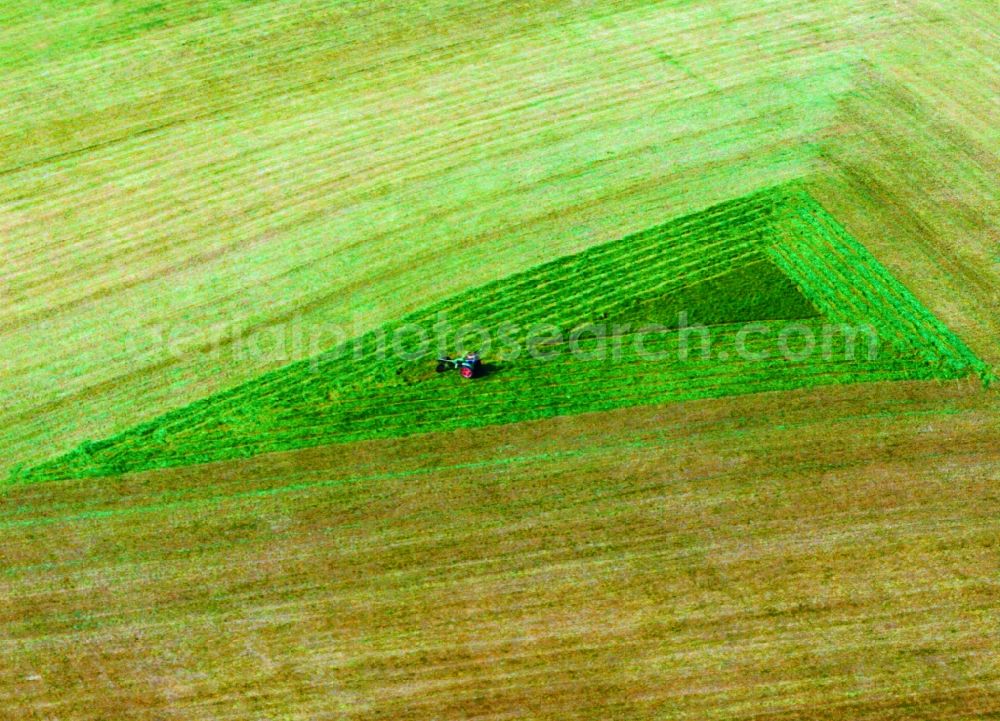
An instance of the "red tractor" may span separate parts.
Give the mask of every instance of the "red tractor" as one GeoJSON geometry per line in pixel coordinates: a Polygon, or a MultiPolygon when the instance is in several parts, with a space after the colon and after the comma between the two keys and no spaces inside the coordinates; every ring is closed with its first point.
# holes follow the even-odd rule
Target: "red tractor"
{"type": "Polygon", "coordinates": [[[459,359],[454,359],[449,356],[438,358],[438,362],[436,370],[439,374],[449,370],[458,370],[463,378],[470,379],[474,378],[480,373],[481,367],[481,360],[478,352],[472,352],[459,359]]]}

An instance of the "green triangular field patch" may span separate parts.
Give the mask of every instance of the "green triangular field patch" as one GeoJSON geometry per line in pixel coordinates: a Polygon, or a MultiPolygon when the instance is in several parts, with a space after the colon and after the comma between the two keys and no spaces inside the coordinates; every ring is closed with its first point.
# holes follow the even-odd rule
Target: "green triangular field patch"
{"type": "Polygon", "coordinates": [[[987,374],[986,367],[805,192],[795,187],[779,187],[731,201],[458,295],[316,357],[286,367],[40,465],[21,474],[24,480],[103,475],[167,466],[186,465],[336,442],[476,426],[639,405],[833,384],[880,380],[960,377],[973,372],[987,374]],[[465,326],[483,330],[492,338],[483,377],[470,381],[434,371],[434,356],[440,351],[455,353],[481,342],[474,333],[463,342],[453,334],[465,326]]]}

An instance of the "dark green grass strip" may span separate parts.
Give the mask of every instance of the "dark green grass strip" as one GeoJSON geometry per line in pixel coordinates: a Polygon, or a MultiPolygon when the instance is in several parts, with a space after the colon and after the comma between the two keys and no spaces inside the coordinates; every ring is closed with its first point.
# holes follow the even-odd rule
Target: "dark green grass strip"
{"type": "Polygon", "coordinates": [[[467,292],[404,317],[398,325],[417,325],[429,331],[445,314],[453,328],[474,322],[494,333],[503,322],[520,326],[507,337],[523,345],[531,326],[547,322],[566,332],[592,322],[633,329],[655,323],[662,331],[644,335],[646,353],[659,353],[661,361],[642,360],[630,334],[616,339],[585,339],[578,344],[582,353],[618,344],[622,351],[584,356],[566,354],[565,342],[552,347],[555,357],[542,360],[501,350],[493,353],[494,373],[470,384],[453,375],[435,376],[427,358],[407,361],[379,359],[379,336],[393,327],[373,331],[333,353],[286,367],[30,469],[20,480],[109,475],[130,471],[208,462],[330,443],[518,421],[641,405],[842,383],[960,377],[985,367],[820,207],[800,190],[776,188],[739,199],[467,292]],[[786,322],[796,322],[823,345],[803,361],[778,356],[774,338],[786,322]],[[823,325],[829,321],[873,326],[885,341],[872,358],[823,325]],[[710,326],[713,345],[709,359],[684,359],[678,340],[688,334],[694,357],[699,353],[698,336],[679,332],[682,311],[688,324],[710,326]],[[765,332],[740,340],[740,323],[757,322],[765,332]]]}

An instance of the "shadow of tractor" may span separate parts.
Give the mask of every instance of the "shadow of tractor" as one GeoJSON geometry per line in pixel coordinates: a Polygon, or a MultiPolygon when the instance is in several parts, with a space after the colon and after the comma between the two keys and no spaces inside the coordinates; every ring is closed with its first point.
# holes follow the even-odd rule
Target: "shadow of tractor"
{"type": "Polygon", "coordinates": [[[509,366],[509,363],[489,362],[481,362],[479,366],[475,380],[485,379],[501,373],[509,366]]]}

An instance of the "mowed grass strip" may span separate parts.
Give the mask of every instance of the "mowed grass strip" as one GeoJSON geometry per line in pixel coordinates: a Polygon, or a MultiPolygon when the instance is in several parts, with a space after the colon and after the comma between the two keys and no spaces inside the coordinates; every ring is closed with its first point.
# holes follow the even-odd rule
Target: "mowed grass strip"
{"type": "Polygon", "coordinates": [[[1000,667],[991,651],[996,600],[996,478],[1000,465],[992,433],[997,413],[976,388],[896,384],[710,401],[331,448],[138,475],[107,487],[74,480],[6,489],[6,506],[38,524],[0,522],[5,663],[0,671],[5,707],[24,718],[42,709],[68,719],[152,718],[166,711],[181,719],[200,717],[209,705],[234,718],[507,718],[647,718],[655,715],[689,719],[986,717],[1000,710],[1000,667]]]}

